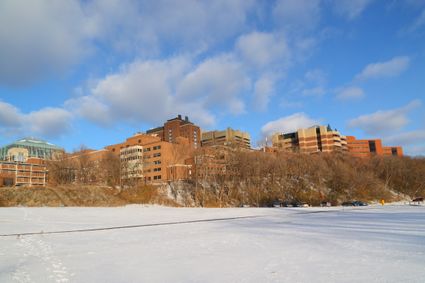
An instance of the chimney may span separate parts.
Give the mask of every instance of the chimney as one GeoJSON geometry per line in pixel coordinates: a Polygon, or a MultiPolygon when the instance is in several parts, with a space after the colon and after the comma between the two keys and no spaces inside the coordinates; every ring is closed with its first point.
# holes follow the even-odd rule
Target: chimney
{"type": "Polygon", "coordinates": [[[182,117],[179,113],[178,118],[180,121],[182,117]]]}
{"type": "Polygon", "coordinates": [[[185,116],[185,121],[188,122],[189,121],[188,116],[185,116]]]}

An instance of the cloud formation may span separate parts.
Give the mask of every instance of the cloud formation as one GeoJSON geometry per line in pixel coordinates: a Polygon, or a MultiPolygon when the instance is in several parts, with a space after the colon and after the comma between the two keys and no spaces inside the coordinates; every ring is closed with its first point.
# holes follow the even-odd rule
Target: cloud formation
{"type": "Polygon", "coordinates": [[[162,0],[158,1],[111,0],[71,1],[35,0],[30,2],[23,0],[5,0],[0,3],[0,71],[0,85],[17,86],[28,85],[49,76],[56,76],[67,73],[74,66],[78,65],[83,59],[101,49],[103,53],[121,54],[137,57],[155,56],[168,49],[202,52],[209,48],[220,44],[225,40],[240,33],[245,27],[248,15],[254,10],[257,4],[252,0],[218,1],[202,1],[188,0],[175,2],[162,0]]]}
{"type": "Polygon", "coordinates": [[[123,66],[118,72],[109,75],[99,80],[93,87],[89,89],[87,95],[69,101],[65,104],[85,118],[102,125],[108,125],[124,121],[135,124],[145,122],[153,125],[161,123],[166,119],[177,114],[190,113],[191,118],[201,125],[210,126],[216,122],[211,110],[238,115],[245,111],[245,104],[241,96],[244,89],[250,86],[250,81],[243,71],[241,64],[231,56],[222,55],[194,64],[190,57],[176,57],[166,60],[158,60],[136,61],[131,64],[123,66]]]}
{"type": "Polygon", "coordinates": [[[360,80],[364,80],[380,78],[394,77],[399,75],[406,70],[409,66],[410,58],[406,56],[398,56],[400,57],[395,57],[389,61],[373,63],[366,66],[361,73],[356,76],[356,79],[360,80]]]}
{"type": "Polygon", "coordinates": [[[266,123],[261,129],[263,136],[270,136],[276,133],[286,133],[295,131],[300,128],[306,128],[320,123],[320,120],[313,119],[304,113],[300,112],[284,117],[282,117],[276,120],[266,123]]]}
{"type": "Polygon", "coordinates": [[[408,124],[409,120],[407,116],[409,112],[421,106],[421,101],[415,100],[403,107],[390,110],[382,111],[378,111],[374,113],[360,116],[356,118],[349,121],[347,126],[350,128],[357,128],[363,130],[367,134],[372,136],[381,135],[387,135],[395,132],[396,131],[400,130],[408,124]]]}
{"type": "Polygon", "coordinates": [[[273,12],[275,22],[283,28],[288,31],[300,31],[311,30],[316,27],[320,20],[320,0],[277,0],[273,12]]]}
{"type": "Polygon", "coordinates": [[[274,64],[285,65],[285,66],[289,65],[290,55],[290,51],[285,38],[281,35],[271,33],[257,32],[251,32],[253,33],[246,34],[239,37],[236,44],[236,48],[243,58],[246,63],[247,61],[250,65],[260,69],[274,64]]]}
{"type": "Polygon", "coordinates": [[[77,62],[88,52],[89,46],[87,40],[90,34],[84,21],[85,15],[78,1],[63,1],[41,0],[28,1],[22,0],[4,0],[0,4],[0,84],[16,86],[23,84],[29,84],[43,76],[65,71],[71,66],[77,62]]]}
{"type": "Polygon", "coordinates": [[[71,128],[71,122],[73,117],[71,113],[61,108],[46,108],[28,113],[23,113],[18,109],[10,104],[0,101],[0,133],[7,135],[20,135],[24,134],[26,135],[30,134],[36,136],[48,138],[59,137],[68,132],[71,128]]]}
{"type": "Polygon", "coordinates": [[[341,89],[337,91],[337,99],[342,100],[357,100],[362,99],[365,95],[363,89],[358,87],[352,86],[350,87],[346,87],[341,89]]]}
{"type": "Polygon", "coordinates": [[[367,6],[371,4],[374,0],[333,0],[332,3],[334,5],[334,9],[336,13],[342,16],[347,18],[348,20],[352,20],[359,16],[365,9],[367,6]]]}

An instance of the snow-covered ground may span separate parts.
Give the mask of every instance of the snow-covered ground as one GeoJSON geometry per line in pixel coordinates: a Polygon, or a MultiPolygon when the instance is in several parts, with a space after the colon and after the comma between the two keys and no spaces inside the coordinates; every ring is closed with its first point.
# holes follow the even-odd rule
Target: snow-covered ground
{"type": "Polygon", "coordinates": [[[114,208],[0,208],[0,282],[425,282],[425,207],[418,207],[402,205],[387,205],[358,208],[245,208],[223,209],[179,208],[133,206],[114,208]],[[138,226],[132,228],[51,234],[50,231],[76,230],[130,225],[138,226]],[[42,235],[4,236],[8,234],[19,234],[44,231],[42,235]],[[176,224],[172,222],[218,219],[218,221],[193,222],[176,224]],[[151,226],[141,226],[141,224],[172,223],[167,225],[151,226]],[[241,218],[222,220],[235,217],[246,217],[241,218]]]}

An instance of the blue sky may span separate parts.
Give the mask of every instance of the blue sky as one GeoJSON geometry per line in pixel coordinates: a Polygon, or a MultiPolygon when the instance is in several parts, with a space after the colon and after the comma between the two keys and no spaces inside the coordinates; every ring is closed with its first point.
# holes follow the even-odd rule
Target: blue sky
{"type": "Polygon", "coordinates": [[[121,141],[135,133],[157,126],[178,114],[186,115],[205,130],[225,128],[229,126],[250,132],[254,147],[273,132],[285,132],[318,124],[329,124],[345,135],[354,135],[360,138],[382,138],[385,145],[402,145],[409,155],[425,155],[425,0],[268,0],[166,1],[105,0],[56,1],[52,0],[2,0],[0,6],[0,145],[6,144],[24,136],[33,136],[45,139],[71,151],[83,145],[97,149],[121,141]]]}

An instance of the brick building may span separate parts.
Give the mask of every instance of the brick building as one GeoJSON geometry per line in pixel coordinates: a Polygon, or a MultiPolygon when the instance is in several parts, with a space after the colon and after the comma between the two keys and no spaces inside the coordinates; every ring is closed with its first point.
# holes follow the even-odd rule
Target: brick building
{"type": "Polygon", "coordinates": [[[45,186],[47,182],[47,168],[44,160],[53,160],[64,152],[62,148],[42,140],[30,137],[32,138],[24,138],[7,145],[0,148],[0,186],[45,186]]]}
{"type": "Polygon", "coordinates": [[[5,186],[34,186],[45,187],[47,180],[47,171],[46,166],[43,160],[35,158],[30,158],[24,161],[26,162],[4,161],[0,161],[0,187],[5,186]]]}
{"type": "Polygon", "coordinates": [[[273,147],[282,150],[305,153],[330,152],[334,152],[338,151],[343,152],[348,151],[346,137],[342,135],[336,130],[332,130],[330,126],[315,126],[305,129],[299,129],[295,132],[289,133],[275,133],[272,138],[273,147]]]}
{"type": "MultiPolygon", "coordinates": [[[[187,138],[177,137],[173,143],[162,141],[159,136],[139,133],[125,140],[125,142],[105,147],[105,148],[121,157],[122,167],[127,168],[131,166],[136,168],[133,177],[137,178],[147,183],[155,183],[180,179],[185,179],[190,173],[190,166],[185,165],[184,160],[190,156],[192,150],[187,138]]],[[[123,172],[122,177],[128,176],[127,172],[123,172]]]]}
{"type": "Polygon", "coordinates": [[[403,156],[403,152],[402,147],[398,146],[394,147],[389,147],[383,146],[381,139],[363,139],[359,140],[352,136],[347,136],[347,140],[348,150],[351,155],[358,157],[370,157],[376,155],[399,156],[403,156]]]}
{"type": "Polygon", "coordinates": [[[203,147],[206,146],[221,145],[239,147],[247,149],[251,149],[250,137],[249,133],[231,129],[230,127],[225,130],[221,131],[211,131],[202,133],[202,138],[201,143],[203,147]]]}
{"type": "Polygon", "coordinates": [[[166,121],[163,126],[159,127],[146,131],[146,134],[150,135],[154,135],[159,136],[161,140],[166,142],[175,143],[178,137],[183,137],[188,139],[190,145],[194,148],[200,147],[200,143],[201,133],[200,128],[191,122],[187,116],[183,119],[181,115],[176,116],[178,117],[166,121]]]}

